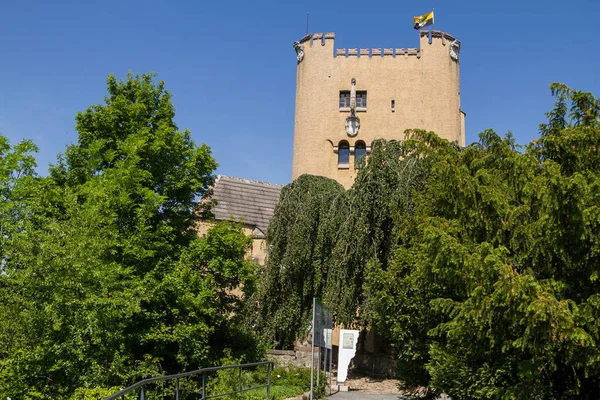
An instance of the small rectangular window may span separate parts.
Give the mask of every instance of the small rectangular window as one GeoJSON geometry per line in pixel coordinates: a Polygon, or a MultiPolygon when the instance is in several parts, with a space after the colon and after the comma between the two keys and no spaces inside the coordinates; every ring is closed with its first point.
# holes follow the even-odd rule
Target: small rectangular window
{"type": "Polygon", "coordinates": [[[341,108],[350,108],[350,102],[351,96],[350,91],[340,91],[339,106],[341,108]]]}
{"type": "MultiPolygon", "coordinates": [[[[367,91],[356,91],[356,109],[366,109],[367,105],[367,91]]],[[[351,91],[340,91],[339,104],[339,108],[350,108],[351,98],[351,91]]]]}
{"type": "Polygon", "coordinates": [[[356,107],[359,108],[366,108],[367,106],[367,92],[365,91],[357,91],[356,94],[356,107]]]}

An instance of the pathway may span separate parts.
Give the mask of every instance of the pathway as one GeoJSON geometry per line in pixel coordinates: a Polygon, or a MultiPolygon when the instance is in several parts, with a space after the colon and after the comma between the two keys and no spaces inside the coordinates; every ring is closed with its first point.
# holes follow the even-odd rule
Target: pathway
{"type": "Polygon", "coordinates": [[[357,400],[361,399],[370,400],[393,400],[406,399],[406,397],[396,394],[367,394],[361,391],[351,391],[347,392],[339,392],[331,395],[326,399],[337,400],[357,400]]]}
{"type": "MultiPolygon", "coordinates": [[[[325,398],[331,400],[359,400],[363,399],[368,400],[407,400],[399,388],[400,381],[393,379],[378,379],[365,376],[351,371],[344,385],[350,388],[350,391],[341,391],[335,392],[325,398]]],[[[438,400],[452,400],[448,397],[442,396],[438,400]]],[[[334,373],[333,382],[336,381],[335,371],[334,373]]]]}

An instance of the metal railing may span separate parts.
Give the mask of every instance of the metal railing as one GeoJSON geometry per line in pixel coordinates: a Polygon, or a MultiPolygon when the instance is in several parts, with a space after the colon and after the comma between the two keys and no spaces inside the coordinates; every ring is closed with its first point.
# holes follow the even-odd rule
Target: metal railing
{"type": "Polygon", "coordinates": [[[201,394],[201,400],[220,397],[248,391],[266,388],[266,398],[270,400],[271,374],[273,367],[273,362],[267,361],[263,362],[214,367],[183,373],[152,378],[142,380],[124,389],[113,395],[106,398],[105,400],[115,400],[120,398],[124,400],[126,395],[131,393],[139,389],[139,400],[146,400],[149,393],[148,387],[158,382],[169,381],[175,381],[175,386],[173,392],[175,400],[181,400],[180,397],[183,391],[180,387],[180,380],[196,376],[201,376],[201,386],[194,389],[195,394],[201,394]],[[207,395],[208,374],[213,372],[235,368],[239,368],[238,381],[237,385],[238,389],[224,393],[207,395]],[[253,368],[258,367],[267,365],[267,381],[265,385],[256,386],[245,388],[242,387],[242,370],[245,368],[253,368]],[[198,388],[202,391],[200,393],[196,392],[198,388]]]}

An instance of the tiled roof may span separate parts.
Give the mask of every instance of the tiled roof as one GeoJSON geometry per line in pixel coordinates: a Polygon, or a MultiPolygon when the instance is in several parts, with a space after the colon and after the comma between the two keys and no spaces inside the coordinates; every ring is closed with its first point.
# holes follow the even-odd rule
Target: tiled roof
{"type": "Polygon", "coordinates": [[[264,234],[266,234],[269,223],[274,213],[274,210],[278,202],[282,185],[268,183],[239,178],[219,175],[214,183],[212,199],[218,202],[212,210],[216,220],[229,220],[233,214],[236,219],[243,218],[245,224],[256,226],[264,234]]]}

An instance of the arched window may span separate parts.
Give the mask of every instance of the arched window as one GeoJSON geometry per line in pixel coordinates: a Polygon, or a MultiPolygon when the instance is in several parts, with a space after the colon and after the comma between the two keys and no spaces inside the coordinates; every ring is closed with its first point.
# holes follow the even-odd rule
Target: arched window
{"type": "Polygon", "coordinates": [[[350,152],[349,143],[346,141],[341,141],[338,146],[338,168],[343,168],[341,169],[349,168],[349,162],[350,152]]]}
{"type": "Polygon", "coordinates": [[[354,164],[356,169],[360,164],[362,159],[365,157],[366,153],[366,146],[364,142],[362,141],[357,141],[355,144],[355,153],[354,151],[355,156],[355,160],[354,164]]]}

